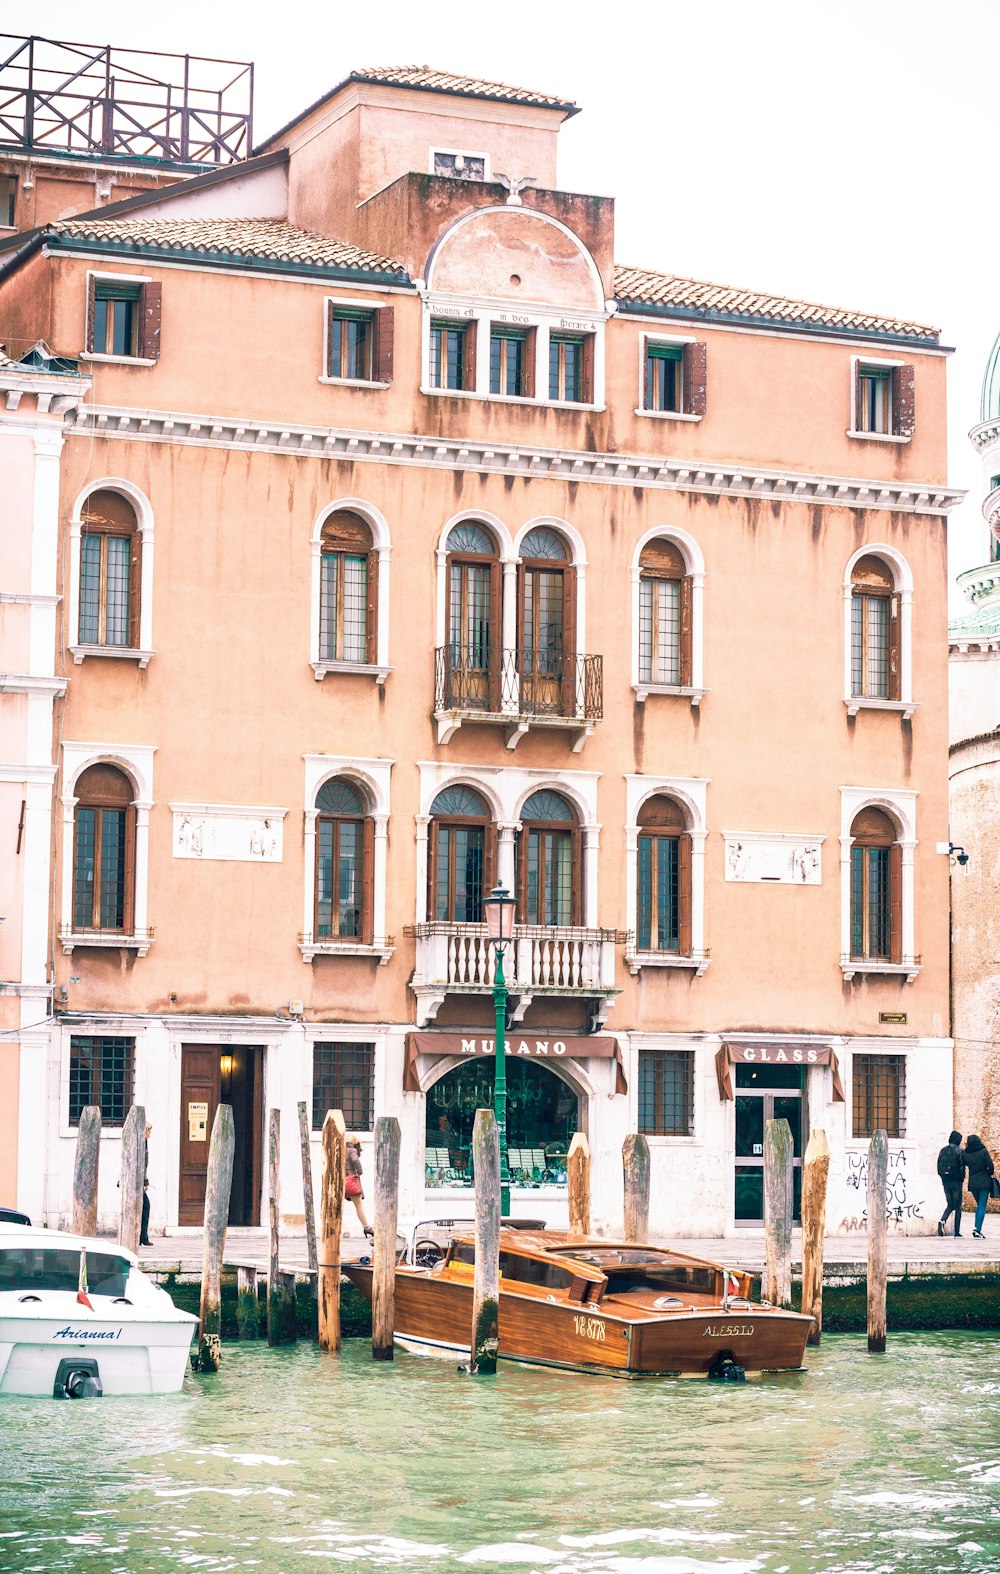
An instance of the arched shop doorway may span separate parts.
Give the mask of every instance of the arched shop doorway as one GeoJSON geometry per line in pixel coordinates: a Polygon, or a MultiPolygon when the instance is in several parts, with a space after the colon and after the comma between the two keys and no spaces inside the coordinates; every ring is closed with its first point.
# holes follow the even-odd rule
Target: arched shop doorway
{"type": "MultiPolygon", "coordinates": [[[[566,1184],[566,1157],[572,1136],[579,1128],[580,1108],[577,1094],[560,1076],[543,1064],[511,1057],[507,1064],[507,1131],[509,1164],[512,1184],[530,1188],[566,1184]]],[[[468,1061],[450,1070],[426,1092],[426,1121],[425,1185],[429,1188],[472,1186],[471,1144],[475,1110],[493,1105],[494,1067],[492,1058],[468,1061]]]]}

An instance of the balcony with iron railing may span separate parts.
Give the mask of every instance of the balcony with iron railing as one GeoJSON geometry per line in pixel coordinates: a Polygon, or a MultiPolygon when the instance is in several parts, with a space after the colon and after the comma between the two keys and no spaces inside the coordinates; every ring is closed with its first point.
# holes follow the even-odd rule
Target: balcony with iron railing
{"type": "MultiPolygon", "coordinates": [[[[504,961],[504,976],[511,1002],[510,1022],[519,1022],[535,996],[577,997],[591,1001],[591,1030],[601,1027],[620,990],[615,987],[615,948],[629,940],[627,933],[611,929],[517,924],[504,961]]],[[[494,985],[495,951],[484,924],[433,921],[417,924],[405,932],[416,940],[415,966],[410,986],[417,999],[417,1026],[423,1026],[433,1018],[447,994],[488,995],[494,985]]]]}
{"type": "Polygon", "coordinates": [[[474,647],[446,646],[435,649],[435,715],[439,743],[447,742],[464,722],[482,722],[502,725],[506,730],[506,748],[513,750],[529,729],[534,727],[564,729],[574,733],[573,750],[578,753],[603,715],[603,658],[599,655],[574,655],[548,651],[501,648],[485,645],[474,647]]]}

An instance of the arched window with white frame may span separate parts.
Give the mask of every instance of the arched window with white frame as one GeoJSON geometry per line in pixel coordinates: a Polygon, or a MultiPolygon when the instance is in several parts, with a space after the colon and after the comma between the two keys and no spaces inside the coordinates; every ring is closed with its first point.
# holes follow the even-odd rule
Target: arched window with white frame
{"type": "Polygon", "coordinates": [[[648,531],[635,546],[632,562],[632,608],[633,612],[632,685],[639,704],[655,694],[680,696],[696,707],[705,693],[703,675],[703,628],[704,560],[698,545],[688,533],[670,526],[648,531]]]}
{"type": "Polygon", "coordinates": [[[77,664],[94,657],[134,660],[144,668],[152,656],[153,517],[149,500],[132,482],[112,477],[90,484],[77,499],[71,512],[69,537],[68,618],[71,652],[77,664]]]}
{"type": "Polygon", "coordinates": [[[371,677],[381,686],[389,674],[389,567],[390,547],[388,527],[379,512],[358,498],[347,498],[327,506],[316,521],[311,541],[312,563],[310,638],[311,663],[316,680],[351,672],[371,677]]]}

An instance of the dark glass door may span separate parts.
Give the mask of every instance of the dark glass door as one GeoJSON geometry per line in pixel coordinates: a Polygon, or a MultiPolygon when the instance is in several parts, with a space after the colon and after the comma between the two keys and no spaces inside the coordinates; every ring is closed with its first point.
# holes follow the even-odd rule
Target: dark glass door
{"type": "Polygon", "coordinates": [[[764,1209],[763,1204],[764,1133],[767,1120],[784,1118],[788,1121],[793,1141],[793,1217],[797,1222],[800,1218],[803,1111],[802,1071],[769,1066],[737,1066],[735,1104],[736,1127],[735,1148],[735,1221],[738,1227],[763,1224],[764,1209]]]}

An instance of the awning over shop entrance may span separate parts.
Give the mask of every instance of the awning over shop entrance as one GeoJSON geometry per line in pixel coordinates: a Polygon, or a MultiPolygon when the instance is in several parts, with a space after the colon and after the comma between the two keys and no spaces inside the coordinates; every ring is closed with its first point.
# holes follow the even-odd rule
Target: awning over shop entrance
{"type": "Polygon", "coordinates": [[[744,1044],[724,1044],[716,1054],[716,1066],[720,1099],[731,1100],[735,1097],[730,1073],[733,1065],[755,1065],[801,1067],[829,1066],[832,1072],[834,1101],[846,1102],[844,1090],[841,1082],[837,1057],[831,1045],[773,1044],[754,1045],[744,1044]]]}
{"type": "MultiPolygon", "coordinates": [[[[506,1038],[506,1055],[513,1057],[524,1057],[553,1063],[563,1059],[609,1058],[615,1060],[616,1093],[623,1094],[628,1091],[620,1047],[617,1039],[610,1035],[569,1037],[524,1035],[506,1038]]],[[[416,1065],[416,1057],[421,1054],[443,1057],[493,1056],[496,1051],[494,1037],[434,1032],[415,1032],[407,1035],[402,1089],[406,1092],[421,1092],[416,1065]]]]}

